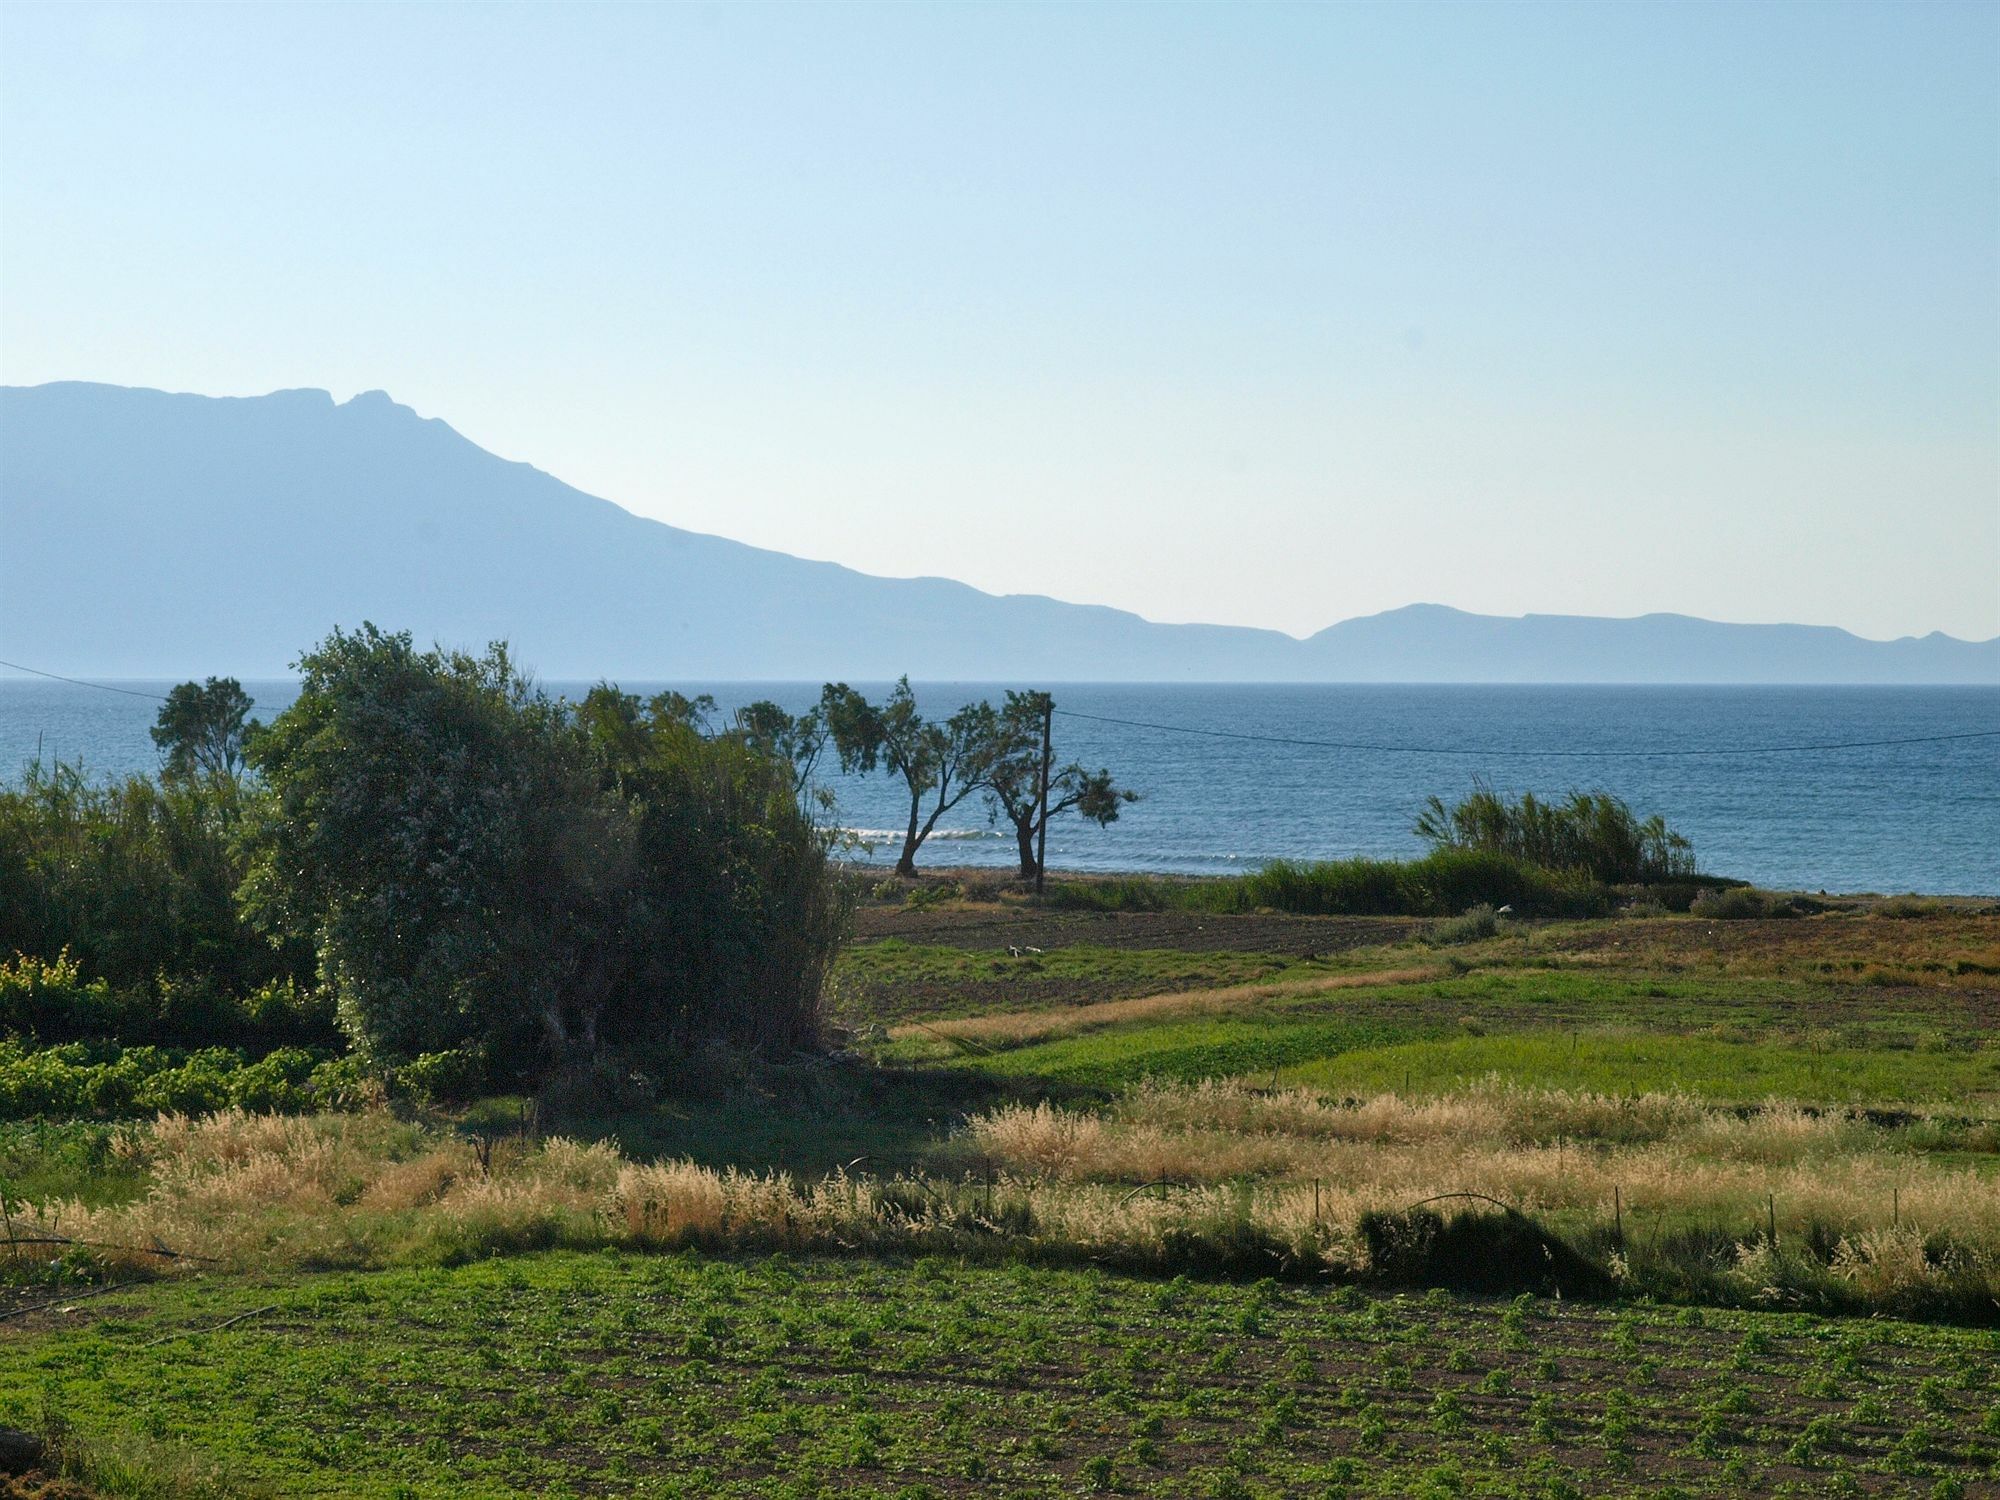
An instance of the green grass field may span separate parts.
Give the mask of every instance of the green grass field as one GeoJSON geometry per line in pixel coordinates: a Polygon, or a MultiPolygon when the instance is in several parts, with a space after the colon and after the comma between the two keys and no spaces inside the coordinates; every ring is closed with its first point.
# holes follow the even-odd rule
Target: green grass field
{"type": "Polygon", "coordinates": [[[1610,1094],[1683,1093],[1721,1101],[1752,1101],[1771,1097],[1827,1103],[1961,1107],[1969,1101],[2000,1097],[2000,1049],[1845,1047],[1824,1039],[1752,1038],[1661,1030],[1546,1028],[1499,1035],[1455,1035],[1327,1054],[1280,1071],[1284,1081],[1337,1094],[1366,1094],[1399,1090],[1446,1094],[1494,1078],[1527,1087],[1582,1089],[1610,1094]]]}
{"type": "Polygon", "coordinates": [[[551,1254],[441,1270],[214,1280],[137,1288],[100,1300],[88,1320],[0,1342],[0,1419],[32,1424],[51,1411],[125,1462],[269,1494],[882,1496],[1135,1494],[1139,1496],[1960,1494],[2000,1456],[1999,1346],[1992,1334],[1879,1322],[1843,1325],[1779,1316],[1348,1292],[900,1261],[551,1254]]]}
{"type": "MultiPolygon", "coordinates": [[[[1013,1078],[1030,1077],[1109,1088],[1151,1077],[1183,1079],[1278,1072],[1280,1079],[1343,1092],[1452,1089],[1493,1076],[1513,1084],[1626,1093],[1676,1090],[1730,1103],[1779,1098],[1831,1103],[2000,1103],[2000,1024],[1974,1010],[1869,985],[1716,975],[1606,973],[1601,967],[1562,967],[1505,954],[1496,965],[1453,977],[1261,1001],[1237,1014],[1179,1017],[1168,1014],[1093,1027],[1087,1001],[1068,1011],[1078,1034],[1020,1045],[954,1046],[949,1028],[905,1026],[879,1053],[888,1061],[931,1063],[1013,1078]]],[[[1279,984],[1319,970],[1299,965],[1267,977],[1279,984]]],[[[919,956],[907,950],[899,960],[909,968],[919,956]]]]}
{"type": "Polygon", "coordinates": [[[886,939],[852,947],[841,959],[829,989],[836,1020],[856,1024],[889,1024],[915,1016],[929,1020],[992,1011],[1250,982],[1318,968],[1288,955],[1236,952],[1185,952],[1173,949],[1129,950],[1086,944],[1016,955],[886,939]]]}
{"type": "Polygon", "coordinates": [[[1113,1089],[1152,1077],[1183,1079],[1259,1074],[1363,1049],[1378,1048],[1422,1035],[1420,1027],[1391,1020],[1349,1019],[1336,1016],[1272,1015],[1267,1017],[1173,1020],[1116,1026],[1082,1036],[981,1054],[941,1049],[924,1039],[906,1048],[885,1051],[888,1056],[917,1054],[929,1061],[1001,1077],[1113,1089]]]}

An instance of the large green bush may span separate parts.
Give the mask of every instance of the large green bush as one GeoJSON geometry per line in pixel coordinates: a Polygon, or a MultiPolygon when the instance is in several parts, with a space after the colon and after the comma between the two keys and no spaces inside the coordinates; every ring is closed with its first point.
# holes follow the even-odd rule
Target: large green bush
{"type": "Polygon", "coordinates": [[[346,1032],[376,1061],[387,1062],[470,1045],[516,1050],[540,1028],[561,1043],[590,1019],[593,979],[615,915],[590,882],[618,883],[624,851],[610,846],[592,798],[588,767],[555,702],[533,693],[498,649],[483,657],[416,651],[408,638],[366,628],[353,635],[338,632],[300,660],[302,693],[255,744],[251,759],[271,791],[257,827],[260,854],[245,888],[252,911],[279,929],[312,938],[346,1032]]]}
{"type": "Polygon", "coordinates": [[[848,895],[828,861],[829,833],[803,811],[789,763],[772,759],[741,733],[708,737],[665,705],[645,705],[607,685],[591,693],[577,716],[599,776],[600,793],[622,813],[631,861],[623,894],[629,915],[620,932],[627,970],[613,993],[607,1021],[614,1035],[663,1043],[678,1053],[694,1042],[719,1038],[764,1048],[804,1048],[818,1042],[821,986],[848,925],[848,895]]]}
{"type": "Polygon", "coordinates": [[[1706,891],[1694,898],[1689,907],[1691,915],[1710,920],[1733,920],[1798,917],[1804,913],[1801,899],[1749,887],[1737,887],[1706,891]]]}
{"type": "Polygon", "coordinates": [[[843,931],[845,910],[823,833],[801,808],[792,773],[735,735],[707,738],[666,698],[648,705],[604,687],[578,711],[534,689],[498,645],[482,655],[415,649],[409,635],[337,632],[300,660],[301,695],[251,746],[252,763],[270,789],[255,832],[260,853],[245,890],[251,910],[281,930],[312,937],[344,1028],[370,1062],[389,1065],[436,1053],[483,1057],[492,1082],[524,1081],[616,1052],[665,1066],[710,1037],[781,1046],[816,1040],[820,981],[843,931]]]}

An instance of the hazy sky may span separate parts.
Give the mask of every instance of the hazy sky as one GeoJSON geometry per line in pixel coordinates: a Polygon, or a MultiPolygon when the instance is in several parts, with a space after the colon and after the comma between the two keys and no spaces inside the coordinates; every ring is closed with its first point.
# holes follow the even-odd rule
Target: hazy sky
{"type": "Polygon", "coordinates": [[[1725,619],[1836,622],[1866,634],[2000,635],[2000,5],[1986,4],[730,7],[44,7],[0,4],[0,380],[80,378],[219,394],[382,388],[487,447],[671,523],[865,568],[1296,632],[1419,599],[1502,613],[1686,611],[1725,619]]]}

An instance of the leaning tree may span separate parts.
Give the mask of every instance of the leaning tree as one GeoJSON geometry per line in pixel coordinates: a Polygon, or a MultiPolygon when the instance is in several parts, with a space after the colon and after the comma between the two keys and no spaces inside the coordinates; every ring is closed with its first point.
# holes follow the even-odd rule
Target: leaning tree
{"type": "Polygon", "coordinates": [[[881,704],[874,704],[845,683],[827,684],[823,692],[820,710],[843,771],[866,773],[880,769],[901,779],[908,794],[907,827],[894,873],[906,879],[916,876],[915,855],[943,817],[967,797],[989,786],[991,771],[1003,748],[996,711],[986,702],[965,705],[943,722],[928,720],[918,710],[906,675],[881,704]]]}
{"type": "Polygon", "coordinates": [[[1047,830],[1052,819],[1071,811],[1104,827],[1117,820],[1123,805],[1137,800],[1137,792],[1117,786],[1108,768],[1090,772],[1077,760],[1056,768],[1053,747],[1054,698],[1046,692],[1009,691],[996,719],[1000,746],[987,773],[988,815],[996,822],[1004,817],[1015,832],[1022,879],[1033,879],[1039,891],[1045,874],[1047,830]]]}

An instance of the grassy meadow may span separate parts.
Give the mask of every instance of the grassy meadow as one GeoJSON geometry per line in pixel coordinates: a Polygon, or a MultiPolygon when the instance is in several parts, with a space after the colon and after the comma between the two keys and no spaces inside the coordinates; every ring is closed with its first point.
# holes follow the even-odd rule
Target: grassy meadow
{"type": "Polygon", "coordinates": [[[274,1116],[245,1110],[0,1127],[12,1283],[0,1316],[0,1420],[51,1435],[70,1480],[98,1494],[685,1494],[1650,1495],[1991,1493],[2000,1471],[2000,909],[1972,904],[1831,902],[1781,920],[1650,913],[1527,922],[1233,912],[1121,895],[1043,903],[941,881],[913,899],[868,899],[827,988],[838,1050],[771,1060],[715,1048],[663,1093],[274,1116]]]}

